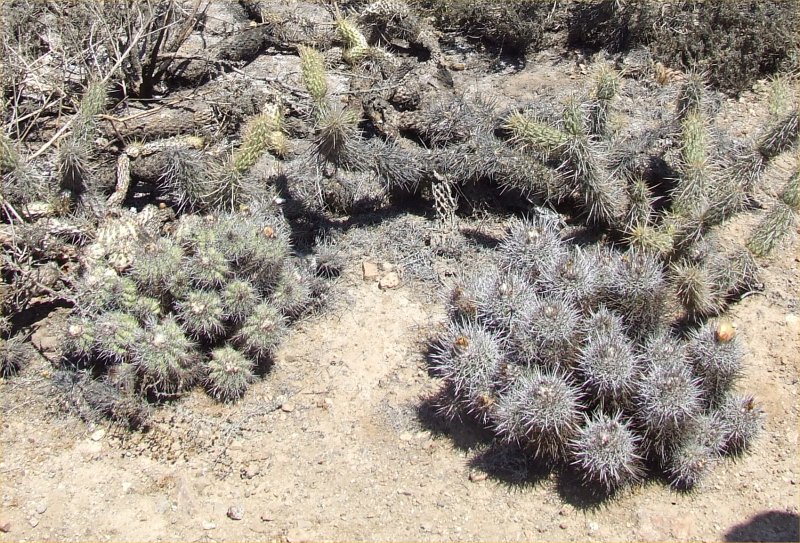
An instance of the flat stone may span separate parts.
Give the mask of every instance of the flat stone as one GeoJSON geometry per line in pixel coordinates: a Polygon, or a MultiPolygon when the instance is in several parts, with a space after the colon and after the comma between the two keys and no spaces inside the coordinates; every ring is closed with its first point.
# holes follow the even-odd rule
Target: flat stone
{"type": "Polygon", "coordinates": [[[280,408],[283,412],[290,413],[294,411],[295,407],[292,403],[288,402],[285,402],[281,404],[280,408]]]}
{"type": "Polygon", "coordinates": [[[362,264],[362,273],[364,281],[374,281],[378,280],[379,274],[379,268],[377,264],[373,262],[369,261],[364,261],[362,264]]]}
{"type": "Polygon", "coordinates": [[[96,441],[100,441],[105,435],[106,433],[105,429],[99,429],[97,430],[91,434],[91,439],[96,442],[96,441]]]}

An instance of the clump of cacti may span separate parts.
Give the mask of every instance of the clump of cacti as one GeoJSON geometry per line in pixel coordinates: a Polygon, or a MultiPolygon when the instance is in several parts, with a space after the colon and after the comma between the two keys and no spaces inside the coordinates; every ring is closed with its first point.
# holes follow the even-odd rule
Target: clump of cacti
{"type": "MultiPolygon", "coordinates": [[[[500,439],[516,443],[545,463],[571,466],[587,481],[610,491],[641,480],[657,468],[678,488],[692,488],[721,456],[746,451],[761,427],[762,413],[751,396],[737,396],[733,390],[742,373],[743,347],[730,320],[706,320],[715,311],[695,311],[687,321],[676,308],[675,299],[712,295],[690,293],[688,271],[673,272],[653,253],[598,244],[587,248],[569,241],[560,217],[544,212],[529,219],[515,219],[498,250],[499,267],[471,273],[456,283],[448,300],[449,323],[430,348],[434,373],[443,379],[449,401],[440,405],[443,415],[470,417],[495,432],[500,439]]],[[[704,277],[699,280],[724,291],[726,279],[704,277]]]]}
{"type": "MultiPolygon", "coordinates": [[[[89,371],[103,382],[86,390],[102,392],[107,402],[116,397],[127,402],[137,396],[158,402],[173,398],[199,383],[219,401],[234,401],[243,396],[257,374],[269,366],[290,322],[310,309],[321,290],[320,279],[296,262],[289,245],[287,224],[279,211],[255,205],[235,213],[222,213],[203,216],[186,213],[170,226],[170,232],[140,245],[128,266],[112,268],[104,258],[88,261],[75,295],[76,307],[65,328],[62,345],[65,368],[89,371]]],[[[118,419],[127,411],[106,406],[103,410],[118,419]]],[[[139,424],[141,411],[132,411],[138,420],[128,422],[139,424]]]]}

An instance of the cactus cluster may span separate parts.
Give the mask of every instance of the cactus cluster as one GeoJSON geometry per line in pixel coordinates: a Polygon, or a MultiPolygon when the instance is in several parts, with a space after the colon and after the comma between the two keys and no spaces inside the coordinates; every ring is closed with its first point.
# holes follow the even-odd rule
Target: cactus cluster
{"type": "Polygon", "coordinates": [[[104,259],[94,260],[82,275],[76,294],[76,310],[67,322],[62,344],[64,368],[90,371],[102,384],[102,390],[115,389],[120,402],[138,396],[158,402],[170,399],[199,383],[218,401],[234,401],[242,397],[256,376],[268,369],[290,322],[312,307],[324,287],[314,273],[292,256],[287,225],[279,211],[253,207],[234,213],[223,212],[205,216],[186,214],[170,225],[170,232],[143,242],[127,267],[118,271],[104,259]]]}
{"type": "Polygon", "coordinates": [[[430,359],[435,373],[445,381],[441,413],[470,417],[494,431],[499,439],[519,445],[543,463],[572,466],[586,480],[609,492],[641,480],[654,471],[665,473],[676,488],[692,488],[721,456],[744,452],[760,430],[763,414],[751,396],[738,396],[734,388],[742,372],[743,345],[731,323],[725,318],[688,323],[678,318],[671,301],[685,286],[676,282],[655,253],[598,244],[586,248],[569,241],[559,216],[544,212],[527,219],[515,219],[498,249],[497,264],[458,280],[447,301],[449,321],[444,332],[432,342],[430,359]]]}

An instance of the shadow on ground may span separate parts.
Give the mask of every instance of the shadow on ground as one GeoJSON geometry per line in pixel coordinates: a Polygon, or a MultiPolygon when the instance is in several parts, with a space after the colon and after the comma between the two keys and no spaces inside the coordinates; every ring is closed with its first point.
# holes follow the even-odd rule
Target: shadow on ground
{"type": "Polygon", "coordinates": [[[732,527],[725,535],[725,541],[736,542],[773,542],[800,541],[800,518],[799,514],[780,511],[767,511],[756,515],[747,521],[732,527]]]}

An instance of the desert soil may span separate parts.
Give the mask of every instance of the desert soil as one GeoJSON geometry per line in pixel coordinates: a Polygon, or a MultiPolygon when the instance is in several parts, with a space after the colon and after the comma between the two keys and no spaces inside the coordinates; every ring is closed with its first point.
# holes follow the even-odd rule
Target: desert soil
{"type": "MultiPolygon", "coordinates": [[[[382,290],[376,281],[362,278],[362,262],[382,260],[367,250],[351,255],[325,309],[297,323],[284,343],[271,372],[234,405],[218,405],[200,390],[158,411],[152,430],[140,434],[105,423],[87,424],[61,408],[49,380],[65,309],[58,309],[34,326],[33,342],[42,355],[18,377],[0,380],[0,495],[0,524],[9,528],[0,541],[62,540],[189,541],[256,540],[561,540],[565,541],[672,540],[797,540],[800,469],[798,458],[798,375],[800,371],[800,257],[796,243],[763,263],[766,291],[746,297],[729,311],[748,350],[742,388],[754,394],[767,415],[765,428],[749,456],[723,461],[697,491],[680,494],[659,480],[628,490],[608,501],[596,500],[567,475],[547,472],[498,447],[473,427],[433,421],[424,405],[440,386],[427,372],[424,343],[444,320],[440,286],[403,274],[399,288],[382,290]]],[[[544,57],[521,70],[478,75],[470,70],[456,74],[457,89],[490,91],[507,103],[531,100],[542,86],[571,84],[565,66],[579,71],[577,62],[552,63],[544,57]]],[[[743,100],[723,103],[722,117],[745,133],[764,101],[748,92],[743,100]]],[[[751,214],[728,226],[723,236],[738,241],[758,218],[751,214]]]]}

